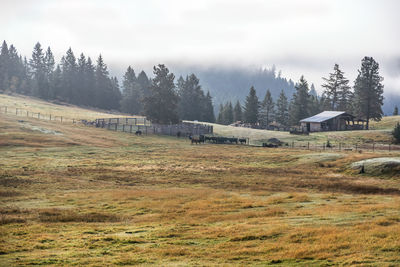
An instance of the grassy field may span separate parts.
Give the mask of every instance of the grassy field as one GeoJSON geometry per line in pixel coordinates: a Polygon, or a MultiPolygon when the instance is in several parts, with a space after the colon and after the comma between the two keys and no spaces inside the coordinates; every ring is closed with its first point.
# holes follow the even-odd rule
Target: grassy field
{"type": "Polygon", "coordinates": [[[39,112],[43,115],[51,114],[53,116],[62,116],[66,118],[78,120],[82,119],[91,120],[98,118],[123,117],[126,117],[126,114],[122,114],[115,112],[113,113],[105,111],[100,110],[88,109],[81,108],[73,105],[63,104],[63,105],[52,103],[47,102],[42,100],[29,97],[21,95],[12,95],[0,94],[0,107],[6,106],[10,108],[14,111],[16,108],[28,110],[30,112],[39,112]]]}
{"type": "MultiPolygon", "coordinates": [[[[99,266],[117,265],[208,266],[212,265],[237,266],[249,265],[300,266],[352,265],[367,266],[400,266],[400,174],[395,172],[378,175],[359,174],[350,169],[350,164],[365,159],[380,157],[400,158],[400,152],[361,153],[349,152],[323,152],[264,148],[235,145],[192,145],[185,139],[155,136],[139,136],[76,125],[29,119],[18,121],[19,117],[0,114],[0,266],[29,265],[76,265],[99,266]]],[[[224,133],[225,126],[217,126],[218,133],[224,133]]],[[[90,117],[84,112],[93,113],[82,109],[81,117],[90,117]]],[[[262,134],[255,131],[248,134],[262,134]]]]}

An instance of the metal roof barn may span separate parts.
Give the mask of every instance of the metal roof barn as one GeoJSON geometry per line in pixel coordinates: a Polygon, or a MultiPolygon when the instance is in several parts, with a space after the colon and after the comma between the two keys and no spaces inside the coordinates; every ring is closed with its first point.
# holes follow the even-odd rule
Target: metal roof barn
{"type": "Polygon", "coordinates": [[[323,122],[331,119],[343,114],[345,114],[345,112],[341,111],[325,111],[323,112],[308,118],[306,118],[300,121],[301,122],[323,122]]]}

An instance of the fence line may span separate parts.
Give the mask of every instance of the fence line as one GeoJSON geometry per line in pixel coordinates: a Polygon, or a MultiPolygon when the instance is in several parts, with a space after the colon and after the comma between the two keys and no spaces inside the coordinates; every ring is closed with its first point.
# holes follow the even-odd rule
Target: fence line
{"type": "Polygon", "coordinates": [[[335,142],[316,143],[312,142],[297,142],[291,141],[293,142],[286,143],[280,146],[274,145],[266,146],[269,147],[278,147],[292,149],[298,149],[316,151],[339,151],[337,152],[344,151],[349,151],[360,152],[367,151],[371,152],[380,151],[386,151],[390,152],[395,151],[400,151],[400,145],[387,144],[373,143],[362,143],[348,144],[340,142],[337,143],[335,142]]]}
{"type": "Polygon", "coordinates": [[[76,123],[81,121],[74,118],[71,118],[63,116],[59,116],[51,114],[42,114],[44,113],[30,111],[22,108],[17,108],[5,106],[0,106],[0,113],[9,114],[16,115],[14,116],[33,118],[41,120],[46,120],[55,121],[63,123],[71,123],[75,124],[76,123]]]}
{"type": "MultiPolygon", "coordinates": [[[[179,131],[180,136],[213,134],[213,125],[190,123],[185,122],[178,124],[165,125],[157,124],[153,124],[144,117],[128,118],[109,118],[97,119],[93,122],[89,122],[84,120],[80,120],[63,116],[58,116],[50,114],[45,114],[38,112],[34,112],[21,108],[17,108],[5,106],[0,106],[0,113],[9,114],[21,117],[35,118],[41,120],[47,120],[64,123],[82,123],[86,125],[95,125],[96,127],[105,128],[109,130],[120,131],[128,133],[135,133],[139,131],[144,134],[156,134],[177,136],[179,131]]],[[[302,142],[296,142],[292,141],[279,147],[285,148],[309,150],[322,151],[354,151],[358,152],[363,151],[400,151],[400,145],[373,143],[349,144],[332,142],[326,143],[302,142]]]]}

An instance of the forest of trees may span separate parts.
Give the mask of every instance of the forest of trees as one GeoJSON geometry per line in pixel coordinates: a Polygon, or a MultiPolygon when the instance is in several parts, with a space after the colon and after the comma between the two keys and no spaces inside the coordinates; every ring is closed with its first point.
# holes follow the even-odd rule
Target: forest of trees
{"type": "Polygon", "coordinates": [[[111,77],[103,58],[100,54],[94,64],[90,57],[86,57],[83,53],[77,58],[70,47],[57,65],[50,46],[45,50],[39,42],[35,45],[30,59],[21,56],[13,45],[8,46],[5,40],[1,45],[0,60],[0,92],[16,93],[33,96],[46,100],[62,102],[83,106],[92,107],[109,110],[119,110],[125,113],[137,115],[145,115],[154,122],[165,123],[176,123],[182,120],[195,120],[209,122],[215,122],[213,102],[209,91],[205,94],[197,77],[193,73],[184,80],[181,76],[175,85],[175,76],[163,65],[154,66],[154,78],[150,79],[143,70],[136,76],[134,69],[129,65],[123,78],[121,89],[117,77],[111,77]]]}
{"type": "MultiPolygon", "coordinates": [[[[328,78],[323,78],[324,82],[322,86],[324,90],[321,96],[317,96],[314,86],[309,84],[302,75],[299,80],[295,85],[295,90],[289,101],[282,87],[278,98],[274,101],[270,91],[268,89],[262,101],[258,100],[255,88],[252,86],[246,99],[243,107],[237,102],[234,109],[230,101],[223,105],[221,104],[217,122],[223,124],[230,124],[237,121],[242,121],[265,129],[272,122],[276,122],[285,127],[297,125],[300,120],[319,113],[325,110],[340,111],[345,111],[367,121],[366,129],[369,125],[369,120],[380,120],[383,115],[382,107],[383,103],[383,87],[382,82],[383,78],[379,74],[379,64],[371,57],[363,57],[360,70],[352,88],[349,85],[349,80],[345,78],[344,72],[340,70],[339,65],[335,63],[332,74],[331,72],[328,78]]],[[[395,108],[393,114],[398,114],[398,109],[395,108]]]]}
{"type": "MultiPolygon", "coordinates": [[[[70,47],[57,65],[50,46],[45,50],[39,42],[34,46],[31,58],[22,57],[13,45],[8,46],[5,40],[1,46],[0,59],[0,91],[29,95],[44,99],[110,110],[119,110],[128,114],[145,115],[154,122],[163,123],[176,123],[182,120],[215,122],[213,102],[210,92],[205,93],[197,76],[193,74],[184,77],[180,76],[175,82],[175,75],[165,66],[161,64],[153,68],[154,77],[150,79],[143,70],[137,76],[132,66],[128,67],[122,79],[122,89],[116,77],[111,77],[102,56],[98,56],[95,63],[82,53],[77,58],[70,47]]],[[[274,121],[286,127],[298,124],[300,120],[326,110],[345,111],[367,121],[366,127],[369,128],[369,120],[380,120],[383,115],[383,79],[379,74],[379,64],[371,57],[364,57],[353,87],[349,86],[349,81],[337,63],[333,66],[333,72],[323,79],[323,92],[319,97],[313,84],[310,85],[303,75],[296,84],[283,78],[280,73],[276,74],[275,68],[253,73],[256,85],[265,80],[274,86],[274,90],[267,89],[263,98],[259,100],[255,87],[251,87],[243,105],[237,100],[234,104],[229,100],[220,104],[216,122],[223,124],[230,124],[238,120],[264,129],[274,121]],[[280,85],[280,92],[275,91],[280,85]],[[293,95],[287,95],[288,90],[293,95]]],[[[220,80],[224,81],[226,86],[237,80],[231,72],[223,73],[216,71],[213,75],[221,74],[220,80]],[[231,78],[226,81],[225,76],[231,78]]],[[[393,113],[398,115],[398,108],[393,113]]]]}

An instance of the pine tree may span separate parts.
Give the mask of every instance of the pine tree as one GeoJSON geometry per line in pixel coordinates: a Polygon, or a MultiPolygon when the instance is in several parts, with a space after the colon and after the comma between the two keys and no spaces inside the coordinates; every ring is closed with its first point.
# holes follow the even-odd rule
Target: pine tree
{"type": "Polygon", "coordinates": [[[62,77],[62,91],[60,97],[63,101],[69,102],[71,103],[78,104],[80,99],[79,98],[79,90],[77,84],[77,70],[78,72],[77,66],[76,59],[73,52],[71,48],[69,48],[66,53],[66,55],[62,57],[61,61],[62,77]]]}
{"type": "Polygon", "coordinates": [[[32,72],[34,89],[33,90],[35,96],[46,99],[49,97],[49,92],[48,83],[46,75],[46,68],[44,58],[44,54],[40,43],[38,42],[34,47],[34,49],[32,53],[32,57],[30,61],[30,65],[32,72]]]}
{"type": "Polygon", "coordinates": [[[304,76],[300,76],[299,84],[298,82],[295,87],[296,91],[293,96],[292,100],[290,104],[290,125],[294,125],[298,124],[300,120],[305,118],[309,116],[310,102],[310,97],[309,92],[308,83],[304,78],[304,76]]]}
{"type": "Polygon", "coordinates": [[[95,107],[96,105],[96,89],[95,87],[96,85],[95,68],[90,57],[88,57],[86,61],[85,74],[85,83],[87,95],[90,97],[86,99],[85,104],[91,106],[95,107]]]}
{"type": "Polygon", "coordinates": [[[224,114],[223,116],[224,124],[228,125],[233,123],[234,118],[233,109],[232,103],[230,101],[228,102],[227,102],[224,108],[224,114]]]}
{"type": "Polygon", "coordinates": [[[145,98],[145,114],[152,122],[164,124],[177,123],[179,122],[179,118],[177,109],[178,105],[179,97],[175,91],[175,86],[174,81],[175,77],[172,72],[171,74],[166,66],[162,64],[157,65],[159,66],[154,66],[153,71],[155,76],[153,80],[152,78],[150,89],[150,96],[145,98]]]}
{"type": "Polygon", "coordinates": [[[379,64],[371,57],[363,57],[361,68],[358,72],[358,76],[356,79],[354,87],[355,101],[355,109],[359,117],[363,118],[367,121],[366,125],[366,129],[369,129],[369,121],[372,119],[376,121],[381,120],[383,113],[382,109],[383,101],[383,86],[382,82],[384,78],[379,75],[379,64]]]}
{"type": "Polygon", "coordinates": [[[234,120],[235,122],[240,121],[244,120],[243,119],[243,115],[242,108],[238,99],[237,101],[234,108],[234,120]]]}
{"type": "Polygon", "coordinates": [[[259,116],[260,118],[259,119],[262,126],[265,128],[273,121],[274,117],[274,111],[275,105],[271,95],[271,93],[269,89],[266,92],[266,94],[263,101],[262,100],[261,107],[259,116]]]}
{"type": "Polygon", "coordinates": [[[204,112],[205,106],[205,97],[203,92],[199,83],[199,79],[193,74],[186,77],[186,79],[182,81],[182,79],[178,79],[178,91],[180,99],[178,109],[180,113],[180,118],[184,120],[202,120],[204,112]]]}
{"type": "Polygon", "coordinates": [[[285,126],[289,125],[288,124],[289,115],[288,110],[289,106],[287,98],[283,90],[282,90],[278,99],[276,103],[276,113],[275,118],[277,122],[285,126]]]}
{"type": "Polygon", "coordinates": [[[0,55],[0,89],[1,91],[5,91],[8,89],[9,85],[8,67],[9,65],[9,53],[8,46],[5,40],[4,40],[2,44],[0,55]]]}
{"type": "Polygon", "coordinates": [[[224,111],[224,107],[221,102],[219,109],[219,111],[217,121],[218,124],[224,124],[224,117],[223,119],[224,111]]]}
{"type": "Polygon", "coordinates": [[[392,134],[396,143],[400,143],[400,123],[398,122],[393,130],[392,134]]]}
{"type": "Polygon", "coordinates": [[[246,100],[244,110],[244,121],[247,123],[256,124],[258,120],[258,116],[259,104],[258,98],[256,94],[256,92],[253,86],[250,89],[249,94],[246,98],[246,100]]]}
{"type": "MultiPolygon", "coordinates": [[[[149,90],[151,83],[149,79],[144,71],[141,71],[137,77],[137,83],[140,85],[142,92],[143,97],[146,97],[150,95],[150,90],[149,90]]],[[[143,100],[142,101],[143,103],[143,100]]]]}
{"type": "Polygon", "coordinates": [[[109,95],[109,101],[107,109],[119,110],[120,108],[120,104],[122,97],[119,84],[117,77],[112,77],[111,79],[111,83],[109,95]]]}
{"type": "Polygon", "coordinates": [[[395,106],[393,113],[393,116],[395,116],[399,115],[398,106],[395,106]]]}
{"type": "Polygon", "coordinates": [[[214,108],[212,100],[212,98],[209,91],[208,91],[206,96],[205,99],[204,108],[203,121],[208,122],[214,123],[215,121],[214,108]]]}
{"type": "Polygon", "coordinates": [[[344,72],[341,71],[338,64],[334,64],[334,72],[329,74],[329,78],[322,78],[326,83],[321,86],[325,88],[324,94],[327,100],[329,101],[331,110],[339,110],[348,111],[349,107],[349,103],[351,95],[350,87],[348,86],[349,80],[344,77],[344,72]]]}
{"type": "Polygon", "coordinates": [[[133,114],[137,115],[142,113],[143,108],[142,103],[143,96],[143,92],[141,87],[137,80],[134,70],[129,66],[126,71],[123,78],[123,94],[121,104],[121,110],[126,113],[133,114]]]}
{"type": "Polygon", "coordinates": [[[54,70],[49,78],[49,89],[50,87],[49,97],[53,99],[57,99],[60,94],[61,96],[61,91],[63,90],[62,77],[62,73],[61,68],[58,64],[55,70],[54,70]]]}

